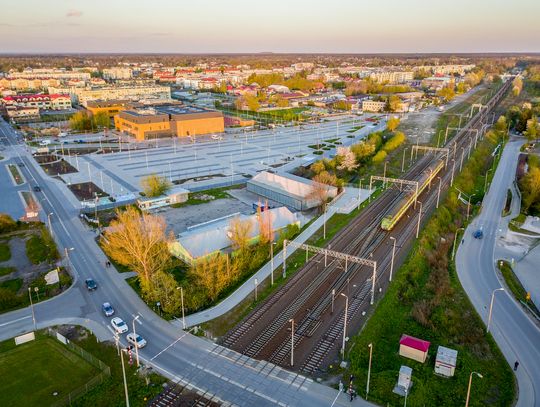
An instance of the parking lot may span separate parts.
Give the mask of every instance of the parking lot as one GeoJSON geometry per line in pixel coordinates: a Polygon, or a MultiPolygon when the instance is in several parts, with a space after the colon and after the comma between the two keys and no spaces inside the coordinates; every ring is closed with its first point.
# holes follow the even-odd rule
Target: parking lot
{"type": "Polygon", "coordinates": [[[349,116],[317,124],[232,134],[224,134],[222,140],[206,136],[197,138],[193,144],[186,140],[170,139],[144,143],[144,149],[132,150],[133,143],[123,143],[122,151],[105,154],[92,153],[81,156],[65,156],[66,161],[78,169],[78,173],[66,175],[64,180],[68,183],[77,183],[91,181],[112,196],[140,190],[141,180],[147,175],[158,174],[189,190],[198,190],[228,185],[246,180],[263,170],[286,171],[319,158],[331,156],[338,145],[349,145],[360,140],[371,132],[384,128],[385,123],[384,119],[376,126],[357,117],[349,116]],[[314,155],[316,148],[326,140],[333,140],[332,148],[327,147],[319,151],[320,155],[314,155]],[[356,131],[351,129],[364,126],[356,131]]]}

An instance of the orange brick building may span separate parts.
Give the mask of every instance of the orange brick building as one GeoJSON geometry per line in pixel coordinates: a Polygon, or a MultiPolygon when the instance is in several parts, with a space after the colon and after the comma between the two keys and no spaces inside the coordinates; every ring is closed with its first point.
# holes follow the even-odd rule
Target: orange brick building
{"type": "Polygon", "coordinates": [[[177,137],[194,136],[213,133],[220,133],[224,131],[224,119],[221,112],[202,109],[197,107],[171,106],[165,105],[142,110],[124,110],[114,117],[115,127],[118,131],[131,135],[139,141],[150,139],[166,137],[177,137]]]}

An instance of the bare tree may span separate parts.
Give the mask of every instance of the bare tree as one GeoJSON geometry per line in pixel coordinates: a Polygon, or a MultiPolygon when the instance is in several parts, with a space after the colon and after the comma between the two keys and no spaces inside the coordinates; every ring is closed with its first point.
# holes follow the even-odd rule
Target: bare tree
{"type": "Polygon", "coordinates": [[[105,253],[117,262],[132,269],[137,273],[141,283],[141,287],[146,294],[150,294],[153,288],[152,278],[158,272],[166,270],[170,264],[171,256],[168,247],[169,239],[166,234],[166,225],[163,218],[147,214],[140,214],[135,208],[131,207],[124,211],[117,211],[117,218],[111,222],[110,227],[105,231],[102,245],[105,253]]]}
{"type": "Polygon", "coordinates": [[[318,174],[312,178],[311,190],[307,197],[307,198],[311,200],[315,200],[321,211],[323,211],[326,209],[326,205],[329,195],[329,186],[337,184],[337,179],[335,175],[332,175],[325,171],[318,174]]]}
{"type": "Polygon", "coordinates": [[[231,219],[229,226],[228,236],[231,241],[232,245],[235,250],[242,250],[246,248],[249,244],[250,234],[253,228],[252,223],[246,220],[242,220],[238,217],[234,217],[236,218],[231,219]]]}

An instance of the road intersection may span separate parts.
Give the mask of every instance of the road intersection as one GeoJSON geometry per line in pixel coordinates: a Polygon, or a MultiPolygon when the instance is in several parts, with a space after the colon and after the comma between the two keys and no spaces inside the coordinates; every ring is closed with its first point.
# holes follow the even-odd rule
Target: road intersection
{"type": "MultiPolygon", "coordinates": [[[[79,218],[77,209],[63,204],[63,192],[59,182],[46,176],[31,157],[25,147],[17,143],[15,135],[9,125],[0,120],[0,132],[7,136],[20,162],[25,163],[21,170],[31,186],[40,185],[42,192],[37,194],[45,216],[51,213],[52,231],[62,253],[66,248],[74,278],[73,286],[61,295],[34,306],[38,329],[60,324],[77,324],[87,327],[101,340],[109,340],[113,338],[108,319],[100,311],[101,303],[111,301],[118,315],[130,325],[135,316],[139,316],[137,333],[148,340],[148,346],[141,351],[141,359],[168,378],[204,391],[219,400],[241,406],[264,406],[269,405],[316,406],[345,405],[351,404],[345,394],[338,395],[338,391],[314,382],[310,379],[266,362],[254,360],[213,343],[209,340],[186,333],[156,315],[125,282],[124,277],[112,268],[105,268],[106,258],[96,243],[96,235],[84,227],[79,218]],[[88,292],[84,286],[84,278],[93,277],[100,286],[95,292],[88,292]]],[[[26,308],[0,315],[0,341],[34,329],[30,308],[26,308]]],[[[371,405],[357,398],[352,405],[371,405]]]]}

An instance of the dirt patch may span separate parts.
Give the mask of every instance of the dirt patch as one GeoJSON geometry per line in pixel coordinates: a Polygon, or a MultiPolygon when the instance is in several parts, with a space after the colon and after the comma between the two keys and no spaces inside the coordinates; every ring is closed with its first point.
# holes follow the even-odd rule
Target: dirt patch
{"type": "Polygon", "coordinates": [[[77,169],[63,159],[46,164],[42,164],[41,166],[48,175],[55,176],[67,174],[78,172],[77,169]]]}
{"type": "Polygon", "coordinates": [[[99,197],[105,197],[109,195],[98,187],[98,186],[91,182],[86,182],[82,183],[68,185],[68,187],[71,191],[80,201],[89,200],[95,199],[96,195],[99,197]]]}
{"type": "Polygon", "coordinates": [[[44,154],[42,155],[35,155],[33,156],[35,160],[38,164],[42,164],[49,163],[56,161],[59,159],[57,156],[49,154],[44,154]]]}

